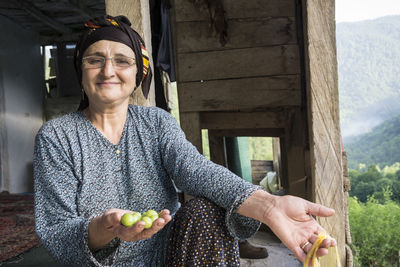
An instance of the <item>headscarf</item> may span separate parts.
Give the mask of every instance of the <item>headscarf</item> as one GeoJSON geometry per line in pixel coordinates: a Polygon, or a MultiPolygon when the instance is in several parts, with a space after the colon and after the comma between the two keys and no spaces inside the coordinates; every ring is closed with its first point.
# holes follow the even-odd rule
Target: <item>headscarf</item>
{"type": "MultiPolygon", "coordinates": [[[[137,71],[136,80],[136,89],[142,82],[142,88],[143,94],[147,99],[149,92],[152,75],[149,63],[149,56],[143,40],[137,32],[131,28],[131,24],[128,18],[124,16],[113,17],[109,15],[106,15],[89,20],[85,25],[85,29],[76,46],[74,56],[74,64],[79,83],[82,85],[82,58],[85,51],[89,46],[98,41],[103,40],[108,40],[122,43],[130,47],[134,52],[136,60],[137,71]]],[[[87,94],[83,92],[83,98],[78,109],[82,110],[89,105],[87,94]]]]}

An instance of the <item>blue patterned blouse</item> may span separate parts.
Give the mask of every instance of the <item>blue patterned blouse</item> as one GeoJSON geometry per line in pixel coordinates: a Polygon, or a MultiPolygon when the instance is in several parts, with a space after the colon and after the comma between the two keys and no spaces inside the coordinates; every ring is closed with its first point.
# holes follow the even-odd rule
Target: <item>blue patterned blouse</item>
{"type": "Polygon", "coordinates": [[[124,242],[116,238],[103,248],[93,253],[88,249],[88,224],[93,217],[101,215],[110,208],[118,208],[143,212],[149,209],[161,210],[169,209],[173,215],[179,207],[175,186],[191,195],[206,197],[226,209],[226,223],[232,235],[240,239],[249,238],[258,228],[260,222],[240,215],[235,212],[247,197],[259,188],[245,181],[225,168],[215,164],[203,157],[186,138],[176,121],[169,113],[154,107],[142,107],[130,105],[121,139],[117,145],[113,144],[100,133],[82,113],[78,111],[50,121],[44,124],[37,134],[34,153],[35,205],[36,230],[42,244],[60,264],[70,266],[163,266],[165,247],[168,230],[168,226],[149,239],[132,242],[124,242]]]}

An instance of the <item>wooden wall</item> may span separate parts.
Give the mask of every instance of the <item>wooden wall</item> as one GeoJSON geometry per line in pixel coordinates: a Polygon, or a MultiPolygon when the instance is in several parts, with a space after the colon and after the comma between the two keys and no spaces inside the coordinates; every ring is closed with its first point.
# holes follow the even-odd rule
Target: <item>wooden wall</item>
{"type": "Polygon", "coordinates": [[[178,86],[180,109],[182,113],[210,111],[235,111],[268,109],[273,107],[296,106],[300,105],[299,60],[299,51],[296,38],[295,7],[294,0],[257,1],[253,0],[222,1],[225,9],[228,26],[228,43],[222,47],[218,39],[209,27],[210,21],[207,9],[200,12],[189,0],[175,0],[175,43],[177,64],[178,86]]]}
{"type": "Polygon", "coordinates": [[[345,266],[345,215],[343,174],[339,117],[338,86],[335,31],[335,0],[308,0],[303,2],[305,38],[307,95],[309,128],[313,185],[312,191],[313,193],[312,200],[335,209],[336,213],[334,217],[329,219],[319,218],[320,222],[332,236],[336,238],[342,261],[342,265],[345,266]]]}
{"type": "MultiPolygon", "coordinates": [[[[268,136],[283,137],[290,123],[286,123],[286,118],[290,117],[294,110],[300,110],[302,103],[300,52],[296,19],[296,0],[238,0],[234,1],[222,0],[228,25],[227,32],[228,40],[225,46],[221,45],[218,37],[210,27],[210,18],[208,10],[199,10],[190,0],[174,0],[172,8],[175,55],[177,70],[178,91],[181,125],[189,140],[201,151],[201,136],[200,129],[209,129],[209,133],[220,136],[268,136]]],[[[303,178],[306,173],[302,169],[300,174],[293,175],[294,179],[303,178]]],[[[305,196],[304,185],[300,195],[305,196]]],[[[282,148],[290,150],[290,145],[282,148]]],[[[300,158],[305,157],[303,152],[300,158]]]]}
{"type": "Polygon", "coordinates": [[[201,129],[209,129],[210,145],[210,153],[215,161],[223,163],[222,136],[279,136],[282,185],[290,194],[300,196],[336,209],[336,215],[332,218],[319,220],[329,233],[337,239],[344,267],[344,206],[340,136],[334,13],[334,0],[222,0],[228,25],[228,43],[222,47],[218,38],[209,27],[209,15],[207,10],[199,11],[190,0],[174,0],[172,13],[181,125],[188,138],[201,151],[201,129]],[[211,146],[217,147],[220,151],[212,151],[211,146]]]}

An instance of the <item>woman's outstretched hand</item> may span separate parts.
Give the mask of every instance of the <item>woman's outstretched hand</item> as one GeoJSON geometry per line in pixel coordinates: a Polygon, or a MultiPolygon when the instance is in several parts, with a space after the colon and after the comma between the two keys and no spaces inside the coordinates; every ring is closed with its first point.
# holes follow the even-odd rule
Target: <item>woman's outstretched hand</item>
{"type": "MultiPolygon", "coordinates": [[[[300,261],[304,262],[307,254],[316,240],[319,232],[324,231],[312,216],[316,216],[327,217],[332,216],[335,212],[334,210],[318,204],[313,203],[298,197],[290,196],[275,196],[259,189],[245,201],[239,209],[238,213],[258,220],[268,225],[275,234],[294,254],[300,261]]],[[[320,248],[317,253],[318,256],[326,255],[328,252],[327,248],[336,245],[336,240],[326,240],[322,243],[320,248]]]]}
{"type": "Polygon", "coordinates": [[[123,226],[121,223],[121,219],[123,214],[132,212],[131,211],[118,209],[110,209],[100,216],[93,218],[89,225],[89,248],[94,251],[102,247],[108,243],[113,239],[117,237],[124,241],[136,241],[149,238],[163,228],[167,223],[171,221],[171,218],[169,210],[162,210],[159,215],[159,218],[154,221],[150,229],[144,229],[145,222],[141,221],[130,227],[123,226]]]}

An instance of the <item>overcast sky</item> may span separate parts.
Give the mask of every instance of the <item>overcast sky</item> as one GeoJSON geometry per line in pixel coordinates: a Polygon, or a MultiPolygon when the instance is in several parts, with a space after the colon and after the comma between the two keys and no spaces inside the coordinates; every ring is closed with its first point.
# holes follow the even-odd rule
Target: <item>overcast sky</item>
{"type": "Polygon", "coordinates": [[[384,16],[391,15],[400,15],[400,0],[336,0],[336,22],[353,21],[358,21],[362,20],[373,19],[384,16]]]}

